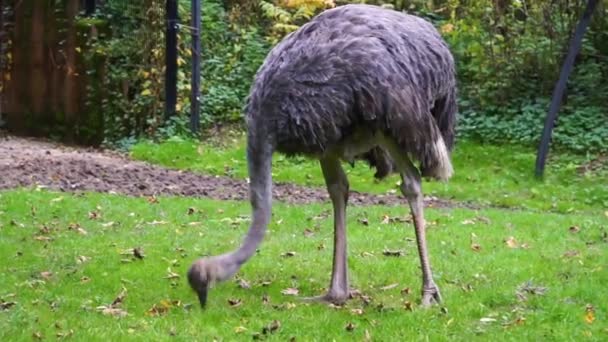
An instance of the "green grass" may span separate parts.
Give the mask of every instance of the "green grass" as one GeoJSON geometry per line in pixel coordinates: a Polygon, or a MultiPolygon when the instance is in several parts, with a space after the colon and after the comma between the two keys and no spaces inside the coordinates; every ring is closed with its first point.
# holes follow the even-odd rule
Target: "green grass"
{"type": "MultiPolygon", "coordinates": [[[[453,154],[455,175],[448,183],[425,182],[424,187],[425,194],[461,201],[467,201],[485,205],[562,212],[603,210],[608,209],[608,173],[605,168],[594,172],[580,173],[576,168],[592,158],[565,154],[555,154],[548,162],[545,179],[541,181],[534,178],[535,150],[509,145],[483,145],[467,142],[458,142],[453,154]]],[[[135,158],[171,167],[212,174],[226,175],[238,178],[247,178],[244,138],[238,136],[218,144],[197,142],[177,139],[158,144],[143,141],[132,148],[131,155],[135,158]]],[[[276,153],[273,162],[273,180],[281,182],[291,182],[306,185],[323,186],[323,179],[317,162],[302,158],[288,158],[276,153]]],[[[399,177],[394,175],[381,182],[373,181],[373,171],[360,161],[352,168],[345,164],[352,190],[379,193],[398,190],[399,177]]]]}
{"type": "Polygon", "coordinates": [[[26,189],[0,192],[0,298],[4,307],[8,301],[16,304],[0,311],[0,341],[32,340],[32,335],[54,340],[61,333],[79,341],[160,340],[199,341],[224,340],[249,340],[275,319],[282,324],[277,331],[267,336],[267,340],[328,341],[362,341],[367,335],[377,341],[426,340],[598,341],[608,339],[606,288],[608,272],[607,218],[603,212],[583,215],[490,209],[475,211],[464,209],[427,209],[429,247],[437,282],[445,298],[444,311],[437,307],[427,310],[418,307],[420,279],[413,229],[401,223],[382,224],[383,216],[407,216],[406,207],[349,207],[349,260],[351,284],[373,299],[368,306],[355,299],[342,309],[316,304],[306,305],[294,297],[281,294],[281,289],[298,288],[301,296],[319,295],[328,283],[331,269],[332,216],[319,219],[318,215],[331,209],[329,204],[298,206],[275,204],[270,230],[259,252],[238,274],[252,285],[250,289],[239,288],[234,281],[219,285],[211,292],[207,310],[201,311],[183,276],[189,265],[198,255],[221,253],[236,247],[247,228],[248,203],[161,197],[156,204],[145,199],[96,194],[69,194],[26,189]],[[127,293],[120,308],[128,313],[124,318],[101,314],[96,308],[111,304],[124,287],[127,293]],[[524,299],[517,296],[517,288],[528,281],[547,290],[541,294],[525,293],[524,299]],[[163,301],[178,301],[162,315],[150,315],[146,312],[163,301]],[[138,246],[146,256],[141,260],[120,253],[138,246]],[[404,251],[404,257],[383,256],[384,249],[404,251]],[[241,306],[230,307],[229,298],[242,300],[241,306]],[[414,304],[411,311],[404,308],[406,300],[414,304]],[[369,225],[358,223],[360,216],[368,219],[369,225]],[[296,252],[294,257],[281,257],[287,251],[296,252]],[[344,328],[351,322],[355,328],[349,332],[344,328]],[[392,289],[380,289],[390,284],[399,284],[392,289]],[[270,302],[264,305],[262,296],[267,295],[270,302]],[[174,271],[179,278],[166,279],[174,271]],[[352,309],[362,309],[362,314],[352,313],[352,309]],[[399,292],[410,287],[410,295],[399,292]],[[306,228],[314,233],[305,237],[306,228]],[[595,309],[587,314],[588,304],[595,309]]]}

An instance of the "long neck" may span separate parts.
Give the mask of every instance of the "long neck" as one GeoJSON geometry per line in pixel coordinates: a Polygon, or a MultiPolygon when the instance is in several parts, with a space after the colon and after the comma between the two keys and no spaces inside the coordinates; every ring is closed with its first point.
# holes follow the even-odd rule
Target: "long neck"
{"type": "Polygon", "coordinates": [[[268,136],[255,135],[252,131],[248,138],[247,156],[250,181],[250,200],[252,208],[252,222],[245,238],[242,244],[231,256],[238,265],[242,265],[253,255],[263,239],[271,217],[272,195],[272,185],[271,168],[272,156],[273,150],[268,136]]]}

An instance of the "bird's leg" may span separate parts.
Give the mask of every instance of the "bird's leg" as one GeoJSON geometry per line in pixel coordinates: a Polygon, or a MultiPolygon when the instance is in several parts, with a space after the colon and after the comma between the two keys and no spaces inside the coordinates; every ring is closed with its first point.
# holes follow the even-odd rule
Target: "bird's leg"
{"type": "Polygon", "coordinates": [[[339,159],[331,157],[322,158],[320,162],[329,195],[332,202],[334,214],[334,250],[332,274],[330,286],[328,293],[320,297],[306,298],[306,300],[310,300],[330,302],[336,304],[343,304],[349,297],[349,288],[347,262],[346,225],[345,221],[349,187],[347,178],[340,163],[339,159]]]}
{"type": "Polygon", "coordinates": [[[433,279],[427,247],[425,229],[425,223],[423,211],[423,198],[421,188],[421,178],[418,171],[411,162],[407,159],[406,167],[401,173],[402,182],[401,191],[407,199],[412,213],[422,271],[423,286],[422,287],[422,299],[421,304],[425,307],[431,306],[432,302],[441,303],[441,298],[440,291],[433,279]]]}

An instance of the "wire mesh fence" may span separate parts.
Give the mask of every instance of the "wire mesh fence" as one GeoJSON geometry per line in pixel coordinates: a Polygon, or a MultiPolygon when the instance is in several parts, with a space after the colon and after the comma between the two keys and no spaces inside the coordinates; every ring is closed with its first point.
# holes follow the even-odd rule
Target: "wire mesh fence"
{"type": "Polygon", "coordinates": [[[15,2],[1,1],[0,6],[2,10],[0,34],[2,40],[0,59],[2,74],[1,92],[4,121],[11,130],[34,135],[54,135],[72,141],[95,144],[106,142],[125,144],[143,134],[156,134],[168,129],[187,129],[192,99],[200,102],[200,96],[191,96],[192,82],[201,76],[192,77],[191,26],[190,0],[134,0],[130,1],[114,0],[95,1],[85,0],[47,1],[23,0],[15,2]],[[167,13],[172,3],[174,12],[167,13]],[[175,34],[172,41],[166,34],[175,34]],[[167,45],[175,48],[167,50],[167,45]]]}

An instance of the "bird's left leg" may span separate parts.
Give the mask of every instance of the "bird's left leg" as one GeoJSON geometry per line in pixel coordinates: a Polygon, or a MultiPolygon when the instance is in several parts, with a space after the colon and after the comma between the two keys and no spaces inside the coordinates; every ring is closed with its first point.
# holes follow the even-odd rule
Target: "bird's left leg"
{"type": "Polygon", "coordinates": [[[435,283],[433,279],[428,251],[426,239],[426,232],[423,208],[423,198],[420,172],[414,165],[409,158],[402,153],[395,143],[389,141],[386,146],[394,160],[401,175],[402,180],[401,189],[409,204],[413,220],[422,272],[422,298],[421,302],[422,306],[426,307],[430,306],[433,302],[441,303],[441,295],[438,287],[435,283]]]}
{"type": "Polygon", "coordinates": [[[330,302],[336,304],[343,304],[349,297],[349,289],[347,259],[346,221],[346,209],[348,198],[349,186],[348,181],[338,158],[332,157],[325,157],[320,160],[321,166],[328,192],[332,202],[334,215],[334,251],[332,272],[330,288],[327,294],[319,297],[307,298],[307,300],[312,300],[330,302]]]}

